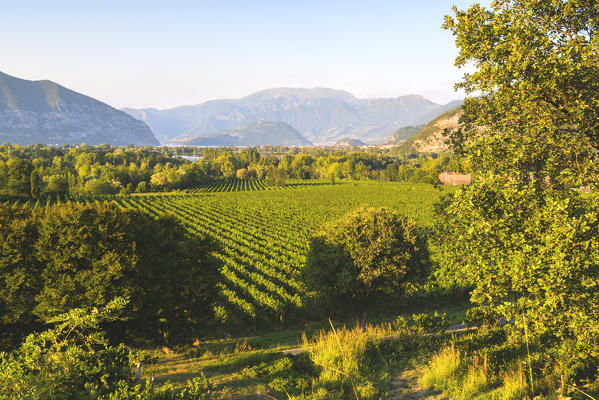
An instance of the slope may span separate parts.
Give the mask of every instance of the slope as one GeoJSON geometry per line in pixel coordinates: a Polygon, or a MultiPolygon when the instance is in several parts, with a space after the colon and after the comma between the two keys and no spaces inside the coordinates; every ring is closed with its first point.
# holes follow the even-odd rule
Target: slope
{"type": "Polygon", "coordinates": [[[457,107],[439,116],[425,126],[415,135],[406,140],[400,147],[400,150],[406,152],[439,153],[452,151],[447,143],[444,134],[445,129],[454,130],[459,127],[459,118],[462,112],[461,107],[457,107]]]}
{"type": "Polygon", "coordinates": [[[8,142],[18,144],[79,144],[83,142],[88,144],[135,145],[160,145],[148,125],[125,113],[95,99],[73,91],[48,80],[36,81],[23,80],[0,72],[0,142],[8,142]]]}

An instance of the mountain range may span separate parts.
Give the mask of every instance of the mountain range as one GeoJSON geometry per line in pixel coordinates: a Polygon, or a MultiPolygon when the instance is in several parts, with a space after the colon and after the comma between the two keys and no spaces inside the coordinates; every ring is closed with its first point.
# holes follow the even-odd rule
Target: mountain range
{"type": "MultiPolygon", "coordinates": [[[[455,108],[461,102],[457,101],[442,105],[418,95],[410,95],[393,98],[359,99],[348,92],[325,88],[280,88],[263,90],[239,99],[212,100],[196,105],[184,106],[163,110],[151,108],[118,110],[106,104],[47,80],[31,81],[17,78],[0,72],[0,141],[21,144],[79,144],[84,142],[93,145],[105,143],[115,145],[159,145],[158,137],[163,144],[213,146],[240,146],[273,145],[295,146],[333,144],[347,145],[366,144],[399,144],[404,142],[418,151],[420,142],[409,139],[426,123],[455,108]]],[[[436,147],[443,148],[442,143],[437,143],[436,147]]]]}
{"type": "Polygon", "coordinates": [[[48,80],[36,81],[23,80],[0,72],[0,143],[7,142],[18,144],[79,144],[83,142],[92,145],[105,143],[113,145],[159,145],[158,141],[151,130],[144,122],[95,99],[73,91],[48,80]]]}
{"type": "Polygon", "coordinates": [[[219,133],[261,121],[276,121],[285,122],[314,144],[332,144],[343,138],[355,138],[370,144],[384,144],[395,131],[404,126],[425,124],[444,112],[457,106],[460,102],[456,101],[443,105],[435,103],[419,95],[410,95],[393,98],[359,99],[348,92],[325,88],[276,88],[260,91],[239,99],[212,100],[196,105],[191,105],[162,110],[152,108],[138,109],[125,108],[124,111],[149,125],[162,143],[170,143],[182,137],[196,137],[219,133]]]}

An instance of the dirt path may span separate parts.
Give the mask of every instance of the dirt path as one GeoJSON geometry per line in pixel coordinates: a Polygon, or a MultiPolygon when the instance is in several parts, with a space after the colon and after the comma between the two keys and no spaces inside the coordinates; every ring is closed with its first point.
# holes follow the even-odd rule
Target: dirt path
{"type": "Polygon", "coordinates": [[[418,371],[414,369],[409,370],[404,370],[398,373],[394,378],[391,384],[391,389],[389,393],[390,397],[388,398],[391,400],[450,400],[442,394],[434,394],[418,386],[418,371]]]}

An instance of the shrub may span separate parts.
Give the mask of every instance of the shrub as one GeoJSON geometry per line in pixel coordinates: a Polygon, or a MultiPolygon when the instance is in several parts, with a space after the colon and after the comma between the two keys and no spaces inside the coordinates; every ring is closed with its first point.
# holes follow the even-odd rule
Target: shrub
{"type": "Polygon", "coordinates": [[[406,332],[415,331],[421,333],[439,331],[444,330],[448,325],[447,313],[439,313],[436,311],[433,313],[428,313],[412,314],[412,316],[408,318],[401,316],[397,317],[393,324],[395,329],[400,332],[406,332]]]}
{"type": "Polygon", "coordinates": [[[304,340],[304,347],[312,346],[310,358],[319,370],[318,376],[313,383],[310,396],[305,396],[300,398],[313,400],[322,399],[378,399],[383,394],[390,377],[392,365],[390,359],[396,354],[394,341],[387,340],[392,331],[385,328],[370,328],[363,332],[359,330],[349,330],[344,328],[327,332],[322,332],[312,341],[304,340]]]}

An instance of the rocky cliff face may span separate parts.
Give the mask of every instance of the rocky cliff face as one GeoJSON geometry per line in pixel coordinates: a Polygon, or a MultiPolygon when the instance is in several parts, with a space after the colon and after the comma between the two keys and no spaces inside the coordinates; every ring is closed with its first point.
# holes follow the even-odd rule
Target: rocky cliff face
{"type": "Polygon", "coordinates": [[[235,128],[262,120],[285,122],[301,133],[306,138],[316,144],[331,144],[344,137],[354,137],[368,143],[384,143],[399,127],[426,123],[446,110],[448,106],[434,103],[424,97],[416,95],[403,96],[395,98],[367,99],[359,99],[347,92],[324,88],[305,89],[301,88],[279,88],[263,90],[240,99],[211,101],[193,106],[184,106],[166,110],[146,109],[141,110],[125,109],[131,115],[148,123],[163,142],[182,136],[205,135],[235,128]]]}
{"type": "Polygon", "coordinates": [[[92,145],[104,143],[115,145],[160,145],[148,125],[134,118],[129,115],[95,99],[70,90],[50,81],[29,81],[13,77],[0,72],[0,141],[26,145],[39,143],[57,145],[86,143],[92,145]]]}
{"type": "Polygon", "coordinates": [[[459,129],[459,119],[462,113],[461,107],[457,107],[438,117],[426,125],[415,135],[408,139],[401,145],[401,149],[407,152],[436,153],[450,152],[452,151],[448,144],[444,135],[445,128],[451,131],[459,129]]]}

